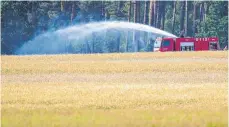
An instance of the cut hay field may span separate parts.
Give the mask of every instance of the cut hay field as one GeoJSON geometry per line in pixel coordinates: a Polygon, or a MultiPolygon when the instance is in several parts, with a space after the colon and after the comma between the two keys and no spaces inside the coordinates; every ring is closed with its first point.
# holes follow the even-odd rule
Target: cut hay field
{"type": "Polygon", "coordinates": [[[227,83],[228,79],[227,52],[219,51],[215,52],[181,52],[159,53],[142,53],[110,54],[78,55],[55,55],[13,56],[1,56],[2,61],[1,80],[1,113],[1,121],[2,127],[104,127],[112,127],[116,126],[121,127],[227,127],[228,123],[228,90],[227,83]]]}

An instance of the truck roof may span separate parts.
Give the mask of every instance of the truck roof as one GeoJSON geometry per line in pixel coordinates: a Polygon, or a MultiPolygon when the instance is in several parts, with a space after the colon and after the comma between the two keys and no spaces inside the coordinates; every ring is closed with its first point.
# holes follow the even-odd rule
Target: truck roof
{"type": "Polygon", "coordinates": [[[199,41],[197,40],[202,41],[216,41],[220,40],[216,37],[207,37],[203,38],[202,36],[202,38],[196,37],[198,38],[191,37],[177,38],[166,37],[162,39],[165,39],[163,40],[171,39],[175,39],[181,41],[196,41],[194,40],[199,41]]]}

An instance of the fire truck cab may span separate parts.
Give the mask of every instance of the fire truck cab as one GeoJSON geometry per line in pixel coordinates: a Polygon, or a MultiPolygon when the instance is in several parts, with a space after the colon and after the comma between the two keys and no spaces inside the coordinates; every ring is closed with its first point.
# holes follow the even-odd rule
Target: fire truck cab
{"type": "Polygon", "coordinates": [[[155,50],[155,51],[159,50],[160,52],[175,51],[196,51],[213,50],[218,50],[219,48],[218,38],[216,37],[211,37],[207,38],[165,38],[161,39],[160,46],[159,48],[155,50]]]}

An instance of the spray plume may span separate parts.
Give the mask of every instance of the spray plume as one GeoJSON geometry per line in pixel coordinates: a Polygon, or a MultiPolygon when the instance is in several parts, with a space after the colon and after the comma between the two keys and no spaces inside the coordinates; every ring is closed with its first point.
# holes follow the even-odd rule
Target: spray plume
{"type": "MultiPolygon", "coordinates": [[[[146,32],[152,34],[151,38],[154,37],[154,40],[156,36],[173,37],[175,38],[176,36],[172,34],[167,32],[147,25],[135,23],[127,22],[110,21],[112,22],[97,22],[80,25],[69,26],[69,27],[51,32],[47,32],[36,37],[34,39],[27,42],[18,50],[17,49],[16,54],[57,54],[68,53],[68,51],[66,51],[66,47],[70,46],[83,48],[85,44],[88,45],[95,37],[96,36],[102,38],[103,41],[108,41],[110,40],[106,40],[106,36],[111,35],[116,36],[118,35],[113,32],[107,33],[112,30],[120,32],[119,33],[119,35],[125,33],[127,32],[125,31],[137,31],[146,32]]],[[[139,40],[142,40],[143,37],[139,36],[139,40]]],[[[127,34],[126,36],[131,36],[127,34]]]]}

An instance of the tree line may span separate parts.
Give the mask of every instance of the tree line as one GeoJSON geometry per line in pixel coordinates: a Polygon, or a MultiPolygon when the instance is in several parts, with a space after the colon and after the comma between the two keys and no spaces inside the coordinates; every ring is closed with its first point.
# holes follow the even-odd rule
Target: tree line
{"type": "MultiPolygon", "coordinates": [[[[228,44],[228,1],[163,1],[152,0],[148,1],[1,1],[1,26],[2,30],[1,39],[1,54],[12,54],[26,42],[32,39],[36,36],[48,31],[52,31],[72,25],[77,24],[83,24],[96,21],[112,21],[117,20],[145,24],[170,32],[178,36],[184,32],[184,36],[193,37],[205,37],[216,36],[220,38],[220,45],[222,48],[228,44]]],[[[140,51],[151,51],[150,47],[150,43],[145,44],[145,47],[138,44],[135,45],[129,42],[136,42],[138,35],[142,34],[137,31],[126,33],[131,34],[131,38],[125,38],[118,36],[113,43],[108,46],[108,52],[117,52],[140,51]]],[[[97,43],[91,43],[94,45],[87,48],[91,48],[91,53],[98,52],[103,52],[103,49],[95,50],[97,49],[92,50],[92,48],[96,48],[97,43]]],[[[86,53],[89,53],[88,49],[86,53]]],[[[147,34],[145,34],[146,38],[147,34]]]]}

